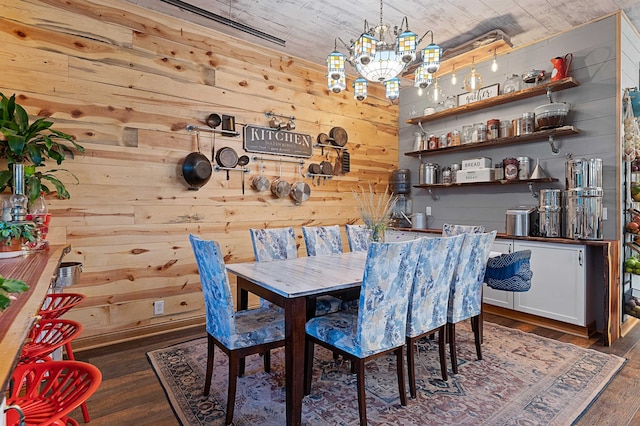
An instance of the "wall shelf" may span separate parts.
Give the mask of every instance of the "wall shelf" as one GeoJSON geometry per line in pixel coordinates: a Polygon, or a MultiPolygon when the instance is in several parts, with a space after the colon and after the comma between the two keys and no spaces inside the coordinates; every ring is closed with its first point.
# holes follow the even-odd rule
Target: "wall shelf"
{"type": "Polygon", "coordinates": [[[416,117],[407,120],[406,123],[415,125],[437,120],[494,106],[500,105],[519,100],[541,95],[546,94],[548,88],[557,91],[566,89],[578,86],[579,84],[572,76],[561,80],[541,84],[515,92],[500,95],[468,104],[443,110],[429,115],[416,117]]]}
{"type": "Polygon", "coordinates": [[[551,138],[567,136],[578,134],[579,130],[572,126],[563,126],[563,127],[539,131],[529,134],[511,137],[499,138],[483,142],[475,142],[462,145],[435,149],[431,150],[425,150],[406,152],[405,155],[412,157],[423,157],[464,151],[475,150],[479,148],[489,148],[507,145],[512,145],[534,141],[539,141],[551,138]]]}
{"type": "Polygon", "coordinates": [[[421,184],[413,185],[414,188],[426,188],[430,189],[439,188],[464,187],[468,186],[491,185],[491,186],[504,185],[508,185],[530,183],[547,183],[556,182],[559,180],[555,178],[544,178],[540,179],[536,179],[516,180],[512,181],[506,180],[500,180],[477,182],[469,182],[445,184],[421,184]]]}

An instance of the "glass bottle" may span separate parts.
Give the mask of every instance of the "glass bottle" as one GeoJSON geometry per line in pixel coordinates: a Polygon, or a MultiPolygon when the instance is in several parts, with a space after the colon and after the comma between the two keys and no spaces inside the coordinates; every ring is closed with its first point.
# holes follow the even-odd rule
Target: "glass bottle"
{"type": "Polygon", "coordinates": [[[41,232],[41,239],[45,240],[47,234],[51,216],[48,211],[48,208],[44,196],[44,192],[41,192],[40,196],[33,201],[29,206],[29,213],[27,219],[33,221],[41,232]]]}

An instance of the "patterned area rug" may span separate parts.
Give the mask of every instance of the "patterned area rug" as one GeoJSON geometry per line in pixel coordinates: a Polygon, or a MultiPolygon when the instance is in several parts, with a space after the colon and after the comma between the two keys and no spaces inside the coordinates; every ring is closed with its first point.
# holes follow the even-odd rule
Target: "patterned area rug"
{"type": "MultiPolygon", "coordinates": [[[[457,326],[459,375],[450,374],[448,382],[441,381],[436,342],[427,340],[422,343],[416,363],[418,394],[416,400],[409,398],[407,407],[401,406],[398,397],[394,356],[380,358],[367,364],[366,377],[367,412],[370,425],[569,425],[577,419],[607,385],[625,362],[623,358],[594,351],[485,322],[485,335],[482,361],[476,360],[472,333],[464,326],[457,326]]],[[[226,402],[228,363],[226,355],[216,349],[211,392],[209,397],[202,396],[206,363],[206,339],[202,338],[147,353],[148,357],[162,384],[179,421],[184,425],[223,425],[226,402]]],[[[350,374],[349,364],[333,360],[331,353],[316,345],[312,393],[303,400],[303,425],[359,425],[355,375],[350,374]]],[[[284,351],[280,349],[272,352],[272,371],[268,374],[263,371],[261,357],[257,355],[247,358],[246,375],[238,379],[234,425],[285,425],[284,351]]]]}

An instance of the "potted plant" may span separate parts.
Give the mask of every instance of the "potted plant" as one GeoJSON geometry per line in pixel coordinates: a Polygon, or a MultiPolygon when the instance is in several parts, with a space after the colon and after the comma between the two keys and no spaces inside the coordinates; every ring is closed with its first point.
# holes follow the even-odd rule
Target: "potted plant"
{"type": "Polygon", "coordinates": [[[13,181],[13,164],[24,164],[24,170],[26,194],[30,203],[40,196],[43,191],[46,195],[54,191],[48,184],[52,185],[59,199],[69,199],[70,195],[65,186],[55,175],[56,172],[65,171],[71,174],[77,180],[77,176],[65,169],[56,169],[41,171],[40,168],[46,166],[45,161],[51,159],[59,165],[65,160],[67,153],[73,158],[74,150],[83,154],[85,149],[74,141],[73,136],[51,128],[53,122],[41,117],[30,123],[28,114],[24,108],[17,103],[15,94],[8,98],[0,92],[0,158],[6,158],[8,169],[0,172],[0,192],[9,187],[14,187],[13,181]]]}
{"type": "Polygon", "coordinates": [[[33,223],[29,222],[12,222],[0,221],[0,252],[22,250],[22,244],[26,242],[35,242],[35,227],[33,223]]]}
{"type": "Polygon", "coordinates": [[[0,313],[4,310],[10,305],[11,301],[10,300],[15,297],[8,295],[12,293],[17,294],[28,290],[28,287],[23,281],[4,277],[0,276],[0,313]]]}

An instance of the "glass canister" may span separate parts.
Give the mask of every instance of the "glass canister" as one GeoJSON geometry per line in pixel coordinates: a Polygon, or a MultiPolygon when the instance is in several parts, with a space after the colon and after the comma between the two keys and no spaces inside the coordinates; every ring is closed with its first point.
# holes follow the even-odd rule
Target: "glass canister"
{"type": "Polygon", "coordinates": [[[453,95],[449,96],[448,96],[444,102],[444,107],[445,109],[454,108],[458,106],[457,103],[457,97],[453,95]]]}
{"type": "Polygon", "coordinates": [[[453,130],[451,133],[452,138],[451,139],[451,146],[459,146],[461,143],[461,135],[459,130],[453,130]]]}
{"type": "Polygon", "coordinates": [[[490,140],[499,138],[500,121],[499,119],[491,119],[487,121],[487,129],[488,139],[490,140]]]}
{"type": "Polygon", "coordinates": [[[535,113],[533,112],[526,112],[522,114],[521,129],[521,134],[530,134],[535,132],[535,113]]]}
{"type": "Polygon", "coordinates": [[[461,170],[461,164],[459,163],[452,163],[450,169],[451,167],[451,175],[452,183],[456,183],[457,181],[457,171],[461,170]]]}
{"type": "Polygon", "coordinates": [[[427,149],[431,150],[439,148],[438,147],[438,145],[439,141],[437,136],[432,134],[433,135],[429,135],[428,141],[428,145],[427,149]]]}
{"type": "Polygon", "coordinates": [[[497,180],[503,180],[504,178],[504,168],[503,163],[496,163],[494,167],[494,179],[497,180]]]}
{"type": "Polygon", "coordinates": [[[500,123],[500,136],[498,137],[504,138],[509,137],[513,137],[513,126],[511,121],[507,120],[502,120],[500,123]]]}
{"type": "Polygon", "coordinates": [[[475,124],[474,125],[474,131],[475,141],[478,142],[483,142],[487,141],[488,137],[487,130],[487,125],[483,123],[477,123],[475,124]]]}
{"type": "Polygon", "coordinates": [[[506,94],[519,91],[522,87],[523,82],[521,77],[517,74],[513,74],[507,78],[504,83],[502,87],[502,94],[506,94]]]}
{"type": "Polygon", "coordinates": [[[522,118],[516,118],[512,120],[513,137],[514,136],[519,136],[524,133],[522,133],[522,118]]]}
{"type": "Polygon", "coordinates": [[[463,125],[462,128],[462,138],[461,143],[463,144],[467,144],[473,142],[473,129],[474,131],[473,125],[463,125]]]}
{"type": "Polygon", "coordinates": [[[529,179],[530,173],[530,158],[528,157],[522,156],[516,158],[518,161],[518,178],[521,180],[525,180],[529,179]]]}
{"type": "Polygon", "coordinates": [[[447,144],[448,138],[446,134],[442,134],[439,138],[439,143],[438,148],[446,148],[447,146],[447,144]]]}
{"type": "Polygon", "coordinates": [[[518,160],[515,158],[503,158],[504,178],[510,181],[518,180],[518,175],[519,171],[518,166],[518,160]]]}
{"type": "Polygon", "coordinates": [[[444,167],[442,170],[442,181],[440,181],[444,184],[451,184],[452,182],[452,171],[450,167],[444,167]]]}

